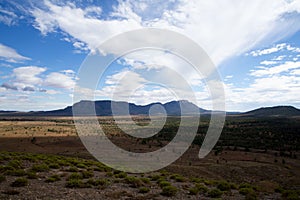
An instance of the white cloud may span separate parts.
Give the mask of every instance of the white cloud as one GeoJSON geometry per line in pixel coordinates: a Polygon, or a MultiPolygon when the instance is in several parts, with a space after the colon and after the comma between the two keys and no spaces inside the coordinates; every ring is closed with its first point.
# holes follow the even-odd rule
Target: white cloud
{"type": "Polygon", "coordinates": [[[26,60],[30,60],[30,58],[23,56],[18,53],[17,52],[17,51],[12,48],[11,48],[0,43],[0,59],[4,60],[8,62],[18,62],[26,60]]]}
{"type": "Polygon", "coordinates": [[[231,85],[226,85],[226,105],[227,109],[232,111],[237,110],[243,111],[248,110],[255,109],[258,107],[268,106],[285,105],[296,105],[300,106],[300,99],[298,94],[300,94],[300,76],[292,76],[281,75],[275,76],[255,79],[253,83],[246,87],[238,87],[231,85]]]}
{"type": "Polygon", "coordinates": [[[13,69],[14,84],[18,86],[24,87],[29,86],[40,85],[43,81],[41,77],[39,75],[47,70],[46,69],[46,68],[34,66],[24,66],[26,67],[21,67],[13,69]]]}
{"type": "Polygon", "coordinates": [[[279,74],[283,72],[287,72],[293,69],[295,69],[300,68],[300,62],[296,62],[288,61],[284,63],[277,66],[256,70],[251,70],[250,75],[253,76],[258,77],[270,75],[275,75],[279,74]]]}
{"type": "Polygon", "coordinates": [[[283,60],[286,56],[287,55],[281,55],[276,57],[272,60],[276,61],[280,61],[283,60]]]}
{"type": "MultiPolygon", "coordinates": [[[[247,51],[267,41],[272,42],[276,41],[290,35],[300,29],[300,25],[295,17],[284,18],[286,13],[299,12],[299,1],[274,0],[230,1],[225,2],[221,0],[213,1],[182,0],[169,2],[167,5],[165,1],[120,1],[111,14],[112,18],[104,19],[98,19],[100,17],[86,16],[87,11],[72,4],[68,4],[59,6],[45,0],[45,6],[48,8],[43,10],[36,8],[31,12],[35,18],[35,27],[39,29],[43,34],[54,31],[58,28],[67,33],[74,38],[88,45],[91,50],[95,49],[100,43],[117,34],[142,27],[155,27],[177,31],[190,37],[205,49],[216,64],[219,64],[228,58],[247,51]],[[156,8],[161,11],[159,13],[155,12],[156,8]]],[[[267,51],[258,52],[258,54],[264,54],[277,51],[276,47],[267,51]]]]}
{"type": "MultiPolygon", "coordinates": [[[[282,50],[286,50],[292,52],[296,52],[296,53],[300,52],[300,48],[291,46],[290,44],[282,43],[283,44],[278,44],[270,48],[263,49],[259,50],[251,51],[249,54],[255,57],[259,56],[266,55],[278,52],[282,50]]],[[[275,58],[272,60],[282,60],[282,59],[287,56],[282,55],[275,58]]]]}
{"type": "Polygon", "coordinates": [[[0,8],[0,22],[1,22],[9,26],[12,25],[14,25],[15,24],[18,17],[15,13],[7,10],[4,10],[0,8]]]}
{"type": "Polygon", "coordinates": [[[53,73],[48,74],[45,79],[43,83],[43,85],[57,88],[66,89],[72,90],[74,88],[75,82],[74,78],[72,75],[55,72],[51,72],[53,73]]]}
{"type": "Polygon", "coordinates": [[[287,44],[283,43],[282,44],[278,44],[275,46],[271,48],[263,49],[261,50],[251,51],[250,54],[255,57],[258,56],[266,55],[274,53],[279,51],[287,47],[287,44]]]}
{"type": "Polygon", "coordinates": [[[260,64],[268,66],[269,65],[273,65],[278,63],[275,61],[270,61],[266,60],[261,62],[260,63],[260,64]]]}

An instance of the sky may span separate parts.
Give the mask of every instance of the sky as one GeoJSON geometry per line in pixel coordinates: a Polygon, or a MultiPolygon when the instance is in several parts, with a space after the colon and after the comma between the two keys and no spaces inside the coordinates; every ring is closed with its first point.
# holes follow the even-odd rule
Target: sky
{"type": "MultiPolygon", "coordinates": [[[[1,0],[0,5],[0,110],[11,110],[26,111],[59,109],[73,104],[73,92],[79,79],[78,73],[85,60],[99,51],[100,44],[125,32],[145,28],[156,28],[173,31],[189,38],[205,51],[218,70],[225,93],[226,111],[247,111],[255,108],[282,105],[289,105],[300,108],[300,0],[294,0],[216,0],[212,1],[200,0],[130,0],[124,1],[104,0],[68,1],[48,0],[44,1],[32,0],[1,0]]],[[[124,100],[143,105],[154,102],[165,102],[185,98],[203,108],[212,109],[211,94],[204,77],[194,71],[192,66],[179,56],[166,50],[152,49],[142,49],[127,54],[115,60],[99,78],[98,84],[93,92],[97,100],[105,99],[124,100]],[[186,95],[183,81],[192,88],[195,100],[186,95]]],[[[108,54],[118,50],[117,45],[110,47],[108,54]]]]}

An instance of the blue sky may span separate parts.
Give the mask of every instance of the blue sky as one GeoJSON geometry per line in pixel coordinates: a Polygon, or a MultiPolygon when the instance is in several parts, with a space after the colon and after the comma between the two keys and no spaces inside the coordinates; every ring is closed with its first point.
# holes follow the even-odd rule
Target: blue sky
{"type": "MultiPolygon", "coordinates": [[[[233,111],[244,111],[264,106],[291,105],[300,108],[300,0],[253,0],[229,1],[218,0],[214,1],[182,0],[163,1],[159,0],[95,1],[59,1],[55,0],[39,1],[35,0],[15,1],[0,1],[0,110],[19,110],[23,111],[38,110],[48,110],[62,108],[72,104],[73,90],[77,80],[76,75],[83,62],[90,52],[95,52],[100,44],[112,37],[127,31],[139,29],[145,27],[152,27],[175,31],[189,37],[205,50],[218,69],[225,89],[226,99],[226,110],[233,111]]],[[[138,104],[143,104],[160,101],[165,102],[176,99],[171,90],[165,87],[170,84],[174,87],[180,87],[181,82],[173,77],[167,76],[169,68],[174,70],[184,78],[194,89],[197,101],[192,101],[204,108],[211,108],[211,100],[203,78],[194,73],[187,64],[172,54],[162,51],[146,51],[130,53],[115,61],[101,78],[99,86],[94,92],[97,99],[129,100],[138,104]],[[160,83],[154,84],[158,77],[163,80],[164,85],[160,83]]]]}

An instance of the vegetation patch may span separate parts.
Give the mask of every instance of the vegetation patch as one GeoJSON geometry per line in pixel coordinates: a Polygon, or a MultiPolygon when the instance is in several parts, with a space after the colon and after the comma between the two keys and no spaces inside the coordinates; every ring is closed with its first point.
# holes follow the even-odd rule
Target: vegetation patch
{"type": "Polygon", "coordinates": [[[218,189],[214,188],[215,189],[211,189],[208,193],[208,197],[213,198],[220,198],[222,196],[223,192],[218,189]]]}
{"type": "Polygon", "coordinates": [[[19,178],[17,179],[13,182],[11,184],[12,187],[23,187],[28,185],[28,180],[25,178],[19,178]]]}
{"type": "Polygon", "coordinates": [[[150,188],[146,187],[140,187],[139,189],[139,193],[148,193],[150,190],[150,188]]]}
{"type": "Polygon", "coordinates": [[[166,186],[162,188],[162,190],[161,194],[164,196],[170,197],[175,196],[178,191],[178,190],[175,186],[169,185],[170,186],[166,186]]]}

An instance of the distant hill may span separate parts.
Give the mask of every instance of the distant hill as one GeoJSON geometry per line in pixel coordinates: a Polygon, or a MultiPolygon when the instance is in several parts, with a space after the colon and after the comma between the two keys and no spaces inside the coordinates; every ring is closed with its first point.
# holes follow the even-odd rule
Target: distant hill
{"type": "Polygon", "coordinates": [[[23,113],[20,115],[33,116],[72,116],[73,112],[73,109],[76,109],[78,114],[82,116],[86,116],[91,115],[91,110],[95,108],[96,116],[104,116],[121,115],[119,116],[126,115],[148,115],[151,108],[151,114],[155,115],[159,115],[164,114],[164,110],[167,115],[179,116],[182,115],[194,115],[198,112],[205,115],[211,111],[199,108],[194,104],[185,100],[179,101],[172,101],[164,104],[160,103],[153,103],[146,105],[138,105],[131,103],[119,101],[101,100],[103,101],[88,101],[84,100],[74,104],[73,106],[69,106],[63,109],[48,111],[43,111],[23,113]],[[181,111],[180,104],[182,106],[183,114],[181,111]],[[112,114],[112,106],[114,112],[112,114]]]}
{"type": "Polygon", "coordinates": [[[240,114],[243,116],[260,117],[287,117],[300,116],[300,110],[292,106],[276,106],[274,107],[264,107],[250,111],[240,114]]]}
{"type": "MultiPolygon", "coordinates": [[[[113,101],[107,100],[95,101],[91,101],[83,100],[71,106],[61,109],[49,111],[34,111],[28,112],[6,111],[0,111],[0,116],[73,116],[73,109],[76,109],[78,114],[82,116],[86,116],[91,115],[91,110],[95,109],[96,115],[99,116],[110,116],[115,115],[124,116],[129,114],[132,115],[148,115],[150,110],[152,115],[160,115],[165,113],[170,116],[191,115],[196,115],[198,110],[201,115],[209,115],[213,112],[214,113],[219,113],[216,111],[206,110],[198,107],[194,104],[190,102],[185,100],[177,101],[173,101],[163,104],[158,102],[145,105],[139,105],[122,101],[113,101]],[[180,105],[181,105],[184,112],[181,112],[180,105]],[[112,113],[112,105],[113,107],[114,113],[112,113]]],[[[226,114],[229,116],[254,117],[289,117],[300,116],[300,110],[294,107],[290,106],[276,106],[274,107],[265,107],[242,113],[236,112],[227,112],[226,114]]]]}

